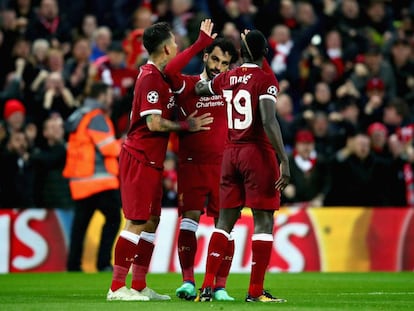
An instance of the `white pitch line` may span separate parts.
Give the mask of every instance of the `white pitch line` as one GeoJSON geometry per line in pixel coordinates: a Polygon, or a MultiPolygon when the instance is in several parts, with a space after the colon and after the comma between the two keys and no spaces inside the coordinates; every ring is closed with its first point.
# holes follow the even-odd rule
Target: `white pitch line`
{"type": "Polygon", "coordinates": [[[346,295],[344,296],[353,295],[414,295],[414,292],[374,292],[364,293],[358,292],[360,293],[341,293],[337,295],[346,295]]]}

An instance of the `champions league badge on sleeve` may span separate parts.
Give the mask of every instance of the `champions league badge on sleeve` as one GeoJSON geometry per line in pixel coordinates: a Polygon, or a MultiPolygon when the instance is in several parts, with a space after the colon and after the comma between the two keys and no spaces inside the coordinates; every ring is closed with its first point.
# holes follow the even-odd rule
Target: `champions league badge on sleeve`
{"type": "Polygon", "coordinates": [[[154,104],[158,102],[159,98],[159,96],[157,92],[155,91],[150,91],[149,93],[148,91],[147,97],[147,101],[152,104],[154,104]]]}

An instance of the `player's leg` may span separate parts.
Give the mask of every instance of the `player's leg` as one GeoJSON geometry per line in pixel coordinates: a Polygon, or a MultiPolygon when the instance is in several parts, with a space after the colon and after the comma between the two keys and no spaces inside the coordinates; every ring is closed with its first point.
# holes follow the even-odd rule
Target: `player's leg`
{"type": "Polygon", "coordinates": [[[141,179],[142,183],[140,185],[142,193],[151,193],[150,197],[143,195],[141,196],[148,199],[144,205],[141,204],[141,217],[148,219],[145,224],[143,229],[140,233],[140,238],[136,249],[136,253],[134,261],[132,265],[132,278],[131,291],[134,293],[138,293],[146,296],[151,300],[171,300],[170,296],[156,293],[155,291],[147,287],[146,277],[148,272],[154,248],[155,234],[160,220],[161,210],[162,188],[162,173],[159,171],[148,167],[144,167],[143,172],[145,179],[141,179]]]}
{"type": "Polygon", "coordinates": [[[253,213],[255,228],[252,238],[252,262],[251,271],[248,294],[247,293],[246,302],[285,302],[286,300],[274,297],[268,292],[264,290],[264,281],[266,270],[268,266],[273,246],[273,216],[274,212],[270,210],[260,210],[252,209],[253,213]]]}
{"type": "Polygon", "coordinates": [[[229,244],[230,233],[239,217],[240,213],[240,207],[235,208],[221,209],[217,225],[212,234],[209,242],[205,276],[203,282],[198,299],[200,301],[211,301],[213,298],[214,281],[222,263],[229,244]]]}
{"type": "Polygon", "coordinates": [[[233,258],[235,245],[234,240],[231,234],[230,235],[227,246],[221,264],[217,273],[214,288],[214,300],[225,301],[234,301],[234,298],[229,295],[226,289],[226,285],[230,270],[233,258]]]}
{"type": "Polygon", "coordinates": [[[194,268],[195,257],[197,249],[197,239],[196,234],[198,227],[201,211],[195,210],[191,210],[182,212],[182,219],[181,219],[177,245],[178,253],[182,274],[183,283],[180,287],[176,289],[176,295],[180,298],[189,300],[193,300],[196,296],[197,292],[195,287],[194,268]]]}
{"type": "Polygon", "coordinates": [[[278,179],[279,173],[277,162],[273,151],[258,148],[255,146],[251,146],[242,150],[246,153],[243,157],[243,170],[245,178],[246,200],[246,205],[252,207],[254,222],[254,233],[252,237],[252,263],[248,294],[246,298],[247,302],[283,302],[284,300],[275,298],[263,290],[264,278],[268,266],[273,245],[273,237],[274,211],[279,208],[280,200],[280,194],[274,187],[274,182],[278,179]]]}
{"type": "Polygon", "coordinates": [[[194,270],[195,257],[197,250],[197,239],[196,234],[201,214],[204,213],[207,196],[209,192],[207,185],[208,179],[206,175],[208,172],[204,165],[189,163],[180,163],[178,170],[178,211],[181,216],[180,229],[177,244],[178,253],[182,274],[183,283],[176,291],[176,295],[182,299],[193,300],[197,293],[195,285],[194,270]]]}
{"type": "Polygon", "coordinates": [[[145,175],[145,166],[135,159],[133,156],[123,149],[120,154],[120,165],[121,199],[123,212],[126,219],[126,223],[117,240],[115,247],[114,263],[112,280],[110,288],[107,295],[107,300],[137,300],[148,301],[149,297],[133,293],[126,287],[126,280],[128,273],[137,253],[137,248],[141,233],[145,228],[146,223],[149,218],[148,212],[148,208],[141,210],[143,206],[149,206],[151,197],[147,192],[143,192],[141,187],[143,183],[139,176],[145,175]]]}
{"type": "Polygon", "coordinates": [[[140,239],[140,233],[143,229],[146,221],[133,221],[127,219],[124,229],[121,231],[115,246],[115,251],[113,273],[111,286],[107,295],[107,300],[146,301],[150,298],[139,294],[135,295],[126,287],[126,279],[131,265],[134,260],[139,239],[140,239]]]}

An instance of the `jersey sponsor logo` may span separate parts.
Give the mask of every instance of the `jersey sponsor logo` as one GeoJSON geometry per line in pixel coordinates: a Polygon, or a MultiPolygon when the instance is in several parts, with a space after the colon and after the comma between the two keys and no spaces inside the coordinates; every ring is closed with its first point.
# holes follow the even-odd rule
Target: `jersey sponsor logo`
{"type": "Polygon", "coordinates": [[[277,96],[278,90],[276,86],[272,85],[273,86],[269,86],[267,90],[267,93],[274,96],[277,96]]]}
{"type": "Polygon", "coordinates": [[[175,98],[174,96],[170,96],[169,101],[167,105],[167,109],[172,109],[175,105],[175,98]]]}
{"type": "Polygon", "coordinates": [[[247,74],[249,75],[237,76],[230,76],[230,85],[233,85],[241,83],[246,84],[247,84],[250,79],[252,76],[252,74],[247,74]]]}
{"type": "Polygon", "coordinates": [[[159,98],[159,96],[157,92],[155,91],[150,91],[149,93],[148,91],[147,97],[147,101],[152,104],[154,104],[158,102],[159,98]]]}
{"type": "Polygon", "coordinates": [[[219,107],[223,107],[224,106],[224,102],[223,99],[221,95],[214,95],[210,96],[201,96],[195,106],[197,107],[195,108],[200,108],[219,107]]]}

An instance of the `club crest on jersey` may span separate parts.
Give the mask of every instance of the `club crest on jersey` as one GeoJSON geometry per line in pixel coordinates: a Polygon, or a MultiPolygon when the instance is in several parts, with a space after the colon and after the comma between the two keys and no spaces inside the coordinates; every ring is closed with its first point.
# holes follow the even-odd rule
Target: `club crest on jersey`
{"type": "Polygon", "coordinates": [[[278,96],[277,95],[278,90],[276,86],[272,85],[273,86],[269,86],[267,90],[267,93],[274,96],[278,96]]]}
{"type": "Polygon", "coordinates": [[[158,102],[159,98],[159,96],[157,92],[155,91],[150,91],[149,93],[148,91],[147,97],[147,101],[152,104],[154,104],[158,102]]]}

